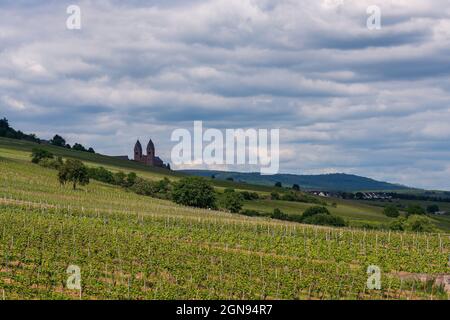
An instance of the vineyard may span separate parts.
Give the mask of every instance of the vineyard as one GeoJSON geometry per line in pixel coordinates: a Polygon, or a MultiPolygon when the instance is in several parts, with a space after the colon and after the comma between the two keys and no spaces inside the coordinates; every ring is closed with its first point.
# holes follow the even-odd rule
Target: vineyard
{"type": "Polygon", "coordinates": [[[60,186],[55,176],[55,171],[31,164],[28,159],[17,157],[0,148],[0,299],[448,299],[444,275],[449,274],[450,234],[433,234],[374,231],[348,228],[344,229],[309,226],[293,223],[179,206],[171,202],[138,195],[118,187],[95,182],[76,190],[60,186]],[[68,266],[78,266],[81,274],[81,287],[73,290],[67,286],[68,266]],[[377,266],[380,271],[381,288],[368,288],[368,266],[377,266]]]}

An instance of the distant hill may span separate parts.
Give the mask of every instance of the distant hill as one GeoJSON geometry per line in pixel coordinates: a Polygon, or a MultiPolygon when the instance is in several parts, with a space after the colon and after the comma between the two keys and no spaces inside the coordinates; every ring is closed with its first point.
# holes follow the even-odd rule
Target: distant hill
{"type": "Polygon", "coordinates": [[[378,181],[368,178],[355,175],[340,173],[332,174],[310,175],[279,174],[271,176],[264,176],[257,173],[247,173],[203,170],[181,170],[183,173],[206,177],[215,177],[215,179],[223,180],[232,179],[236,182],[242,182],[261,185],[272,186],[277,182],[281,182],[283,186],[291,187],[294,184],[298,184],[301,189],[308,190],[333,191],[345,191],[349,192],[360,191],[387,191],[412,189],[401,185],[378,181]]]}

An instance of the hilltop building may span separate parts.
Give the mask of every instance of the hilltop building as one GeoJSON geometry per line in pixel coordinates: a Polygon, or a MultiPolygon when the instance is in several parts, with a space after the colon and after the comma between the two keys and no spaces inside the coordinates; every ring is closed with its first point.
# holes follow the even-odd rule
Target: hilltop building
{"type": "Polygon", "coordinates": [[[142,163],[146,165],[151,166],[165,168],[170,168],[168,164],[166,165],[160,158],[156,156],[155,152],[155,148],[154,144],[151,139],[150,139],[147,145],[146,152],[148,153],[144,156],[142,146],[139,140],[137,140],[137,141],[134,148],[134,161],[142,163]]]}

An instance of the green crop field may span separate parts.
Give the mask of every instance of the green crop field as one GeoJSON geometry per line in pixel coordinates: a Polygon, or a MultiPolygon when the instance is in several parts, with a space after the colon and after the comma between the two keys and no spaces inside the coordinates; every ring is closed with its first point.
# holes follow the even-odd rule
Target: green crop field
{"type": "MultiPolygon", "coordinates": [[[[253,218],[211,210],[196,209],[177,205],[172,202],[138,195],[119,187],[94,181],[75,190],[70,187],[61,187],[56,177],[56,171],[32,164],[30,160],[31,143],[0,138],[0,299],[448,299],[448,294],[442,285],[442,276],[449,273],[450,235],[444,232],[435,234],[379,231],[350,228],[328,228],[262,218],[253,218]],[[67,284],[69,266],[79,266],[81,275],[81,289],[70,289],[67,284]],[[381,288],[370,288],[367,284],[369,277],[367,271],[369,266],[377,266],[380,271],[381,288]]],[[[46,146],[56,154],[81,160],[91,166],[104,166],[113,170],[133,171],[148,179],[179,178],[179,174],[145,167],[138,164],[107,157],[46,146]]],[[[330,206],[331,212],[356,221],[384,222],[380,207],[341,201],[336,208],[330,206]]],[[[279,207],[291,215],[301,212],[308,204],[263,200],[258,200],[245,205],[270,212],[273,207],[279,207]]],[[[215,184],[219,188],[231,187],[267,193],[273,189],[225,182],[215,184]]]]}

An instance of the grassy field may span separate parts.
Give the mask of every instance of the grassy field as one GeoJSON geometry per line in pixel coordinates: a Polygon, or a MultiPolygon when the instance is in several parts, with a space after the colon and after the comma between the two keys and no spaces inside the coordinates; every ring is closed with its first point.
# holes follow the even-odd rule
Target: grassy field
{"type": "MultiPolygon", "coordinates": [[[[56,171],[31,164],[29,156],[32,144],[0,138],[0,299],[246,299],[448,299],[448,294],[433,280],[449,271],[448,262],[450,239],[448,234],[418,234],[318,227],[261,218],[252,218],[223,212],[182,207],[171,202],[137,195],[122,188],[93,181],[89,185],[73,190],[69,187],[61,187],[56,178],[56,171]],[[71,265],[79,266],[81,273],[81,289],[73,290],[66,287],[67,269],[71,265]],[[372,290],[367,287],[367,267],[377,265],[381,271],[381,290],[372,290]],[[418,281],[425,276],[429,278],[427,282],[418,281]]],[[[56,154],[83,160],[90,165],[101,165],[116,170],[133,171],[150,179],[159,179],[165,175],[176,180],[180,175],[106,157],[52,147],[48,147],[56,154]]],[[[374,221],[381,219],[380,208],[363,204],[355,206],[343,201],[331,211],[350,218],[374,221]]],[[[278,201],[260,201],[245,204],[262,210],[270,210],[269,206],[278,206],[294,215],[306,204],[278,201]]],[[[228,183],[217,187],[253,188],[251,186],[228,183]]],[[[256,189],[263,193],[270,189],[256,189]]]]}

